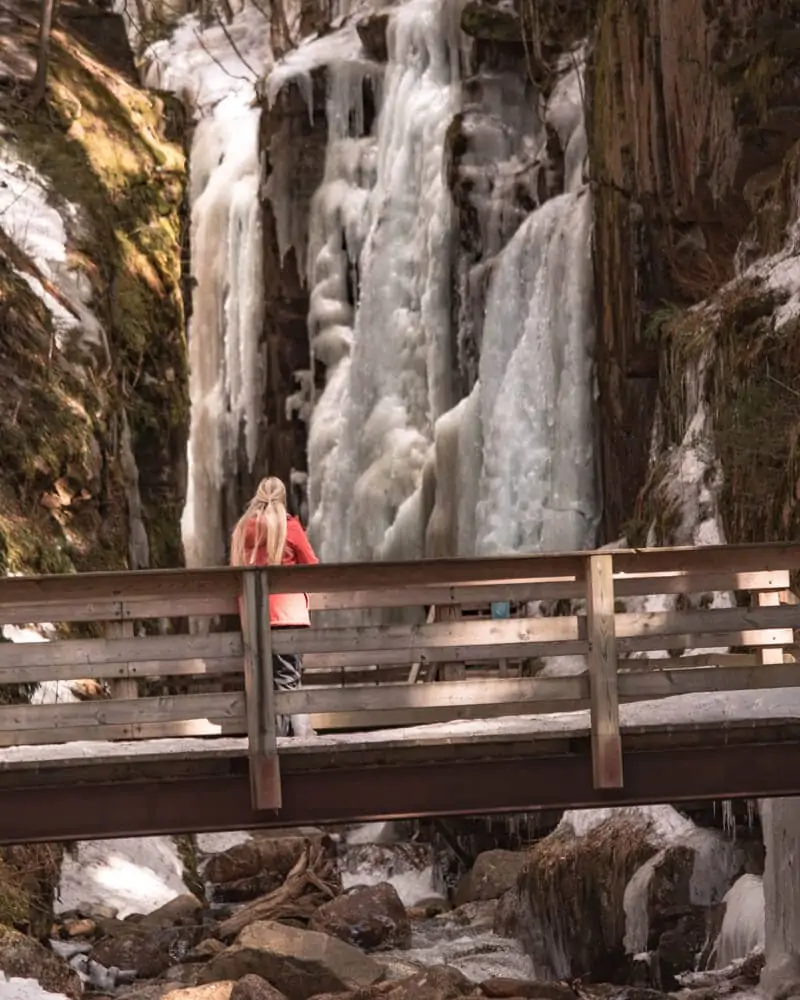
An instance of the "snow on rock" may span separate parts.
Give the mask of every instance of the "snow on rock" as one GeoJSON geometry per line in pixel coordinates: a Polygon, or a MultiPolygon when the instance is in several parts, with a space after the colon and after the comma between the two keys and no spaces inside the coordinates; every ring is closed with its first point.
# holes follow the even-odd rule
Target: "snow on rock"
{"type": "Polygon", "coordinates": [[[64,994],[48,992],[42,988],[36,980],[13,977],[7,978],[0,969],[0,1000],[69,1000],[64,994]]]}
{"type": "Polygon", "coordinates": [[[68,852],[64,858],[56,910],[60,913],[78,909],[83,904],[110,906],[116,908],[121,919],[133,913],[148,914],[178,896],[190,892],[183,881],[183,865],[173,838],[168,837],[150,837],[81,842],[77,845],[74,856],[68,852]]]}
{"type": "Polygon", "coordinates": [[[88,281],[77,269],[70,266],[67,249],[69,228],[81,225],[78,208],[60,198],[56,204],[47,180],[22,159],[11,144],[4,142],[0,148],[0,223],[4,231],[27,261],[24,267],[19,260],[14,262],[15,271],[25,281],[51,314],[56,335],[56,347],[61,351],[68,333],[79,333],[86,342],[99,347],[105,347],[105,335],[98,321],[87,306],[92,296],[92,289],[88,281]]]}

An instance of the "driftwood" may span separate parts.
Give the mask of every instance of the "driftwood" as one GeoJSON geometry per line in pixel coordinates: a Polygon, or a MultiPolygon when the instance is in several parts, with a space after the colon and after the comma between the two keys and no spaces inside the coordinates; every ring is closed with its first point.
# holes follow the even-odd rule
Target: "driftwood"
{"type": "Polygon", "coordinates": [[[335,854],[331,852],[331,843],[307,843],[298,860],[288,874],[282,885],[268,894],[243,906],[218,927],[218,937],[223,940],[234,938],[244,927],[258,920],[295,920],[306,923],[321,904],[333,898],[341,892],[341,882],[335,854]]]}

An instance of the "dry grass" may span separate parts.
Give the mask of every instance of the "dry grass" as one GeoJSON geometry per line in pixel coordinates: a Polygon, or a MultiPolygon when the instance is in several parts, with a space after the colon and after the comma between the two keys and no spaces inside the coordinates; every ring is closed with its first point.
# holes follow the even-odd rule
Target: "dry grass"
{"type": "Polygon", "coordinates": [[[41,939],[48,935],[53,917],[53,905],[60,878],[61,865],[64,850],[61,844],[35,844],[31,845],[17,845],[0,848],[0,924],[7,925],[41,939]]]}

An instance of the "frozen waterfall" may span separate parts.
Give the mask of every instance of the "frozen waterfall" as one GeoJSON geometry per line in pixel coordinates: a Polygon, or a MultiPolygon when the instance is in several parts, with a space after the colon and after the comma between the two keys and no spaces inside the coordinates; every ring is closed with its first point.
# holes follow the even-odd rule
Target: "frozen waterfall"
{"type": "MultiPolygon", "coordinates": [[[[309,436],[309,494],[312,534],[324,561],[344,561],[585,547],[594,541],[599,505],[594,464],[594,401],[590,194],[581,181],[585,148],[580,70],[569,64],[553,94],[549,116],[566,152],[568,193],[550,199],[524,221],[511,241],[492,261],[477,384],[468,398],[459,401],[455,376],[459,341],[452,306],[454,208],[446,177],[446,136],[463,104],[461,76],[469,57],[455,15],[459,7],[430,0],[411,0],[393,12],[377,125],[373,136],[341,128],[354,120],[366,67],[340,61],[348,29],[305,47],[305,68],[315,57],[328,67],[329,141],[325,177],[312,205],[308,275],[311,290],[309,324],[311,354],[326,367],[326,383],[311,416],[309,436]]],[[[272,74],[281,81],[298,67],[297,52],[272,74]]],[[[544,154],[545,134],[539,126],[529,140],[544,154]]]]}
{"type": "Polygon", "coordinates": [[[229,25],[204,26],[196,16],[184,18],[169,40],[157,42],[145,52],[145,84],[179,94],[196,120],[190,155],[190,186],[193,295],[188,334],[191,408],[187,492],[182,529],[187,566],[215,565],[225,560],[223,497],[225,485],[235,481],[241,454],[252,469],[258,446],[265,379],[264,363],[259,345],[262,317],[260,177],[258,147],[259,109],[252,106],[256,79],[270,66],[269,25],[259,8],[244,6],[229,25]]]}

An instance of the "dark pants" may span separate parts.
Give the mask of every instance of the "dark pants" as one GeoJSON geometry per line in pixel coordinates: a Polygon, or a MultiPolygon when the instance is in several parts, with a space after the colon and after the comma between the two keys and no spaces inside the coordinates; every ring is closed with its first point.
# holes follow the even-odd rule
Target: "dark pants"
{"type": "MultiPolygon", "coordinates": [[[[285,653],[272,655],[273,675],[273,682],[276,690],[281,691],[298,689],[301,684],[302,665],[300,656],[296,654],[285,653]]],[[[290,716],[276,715],[276,730],[278,736],[290,736],[292,727],[290,716]]]]}

